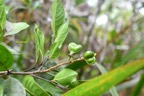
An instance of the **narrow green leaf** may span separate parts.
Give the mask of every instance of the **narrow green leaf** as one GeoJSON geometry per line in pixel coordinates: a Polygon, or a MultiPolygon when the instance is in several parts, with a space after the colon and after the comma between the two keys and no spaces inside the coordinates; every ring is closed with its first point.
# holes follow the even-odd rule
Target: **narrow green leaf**
{"type": "Polygon", "coordinates": [[[3,39],[3,33],[4,35],[3,31],[5,26],[6,16],[5,7],[4,0],[1,0],[0,3],[0,41],[4,40],[3,39]]]}
{"type": "Polygon", "coordinates": [[[5,36],[12,35],[16,34],[29,27],[29,25],[28,24],[24,22],[12,23],[8,21],[6,23],[6,30],[7,30],[5,34],[3,35],[5,36]]]}
{"type": "Polygon", "coordinates": [[[57,35],[57,32],[62,24],[64,23],[65,16],[64,9],[60,0],[54,0],[52,4],[52,28],[54,37],[58,36],[57,35]]]}
{"type": "Polygon", "coordinates": [[[144,59],[142,59],[135,61],[131,62],[128,64],[124,66],[122,66],[113,70],[114,71],[111,71],[100,76],[90,80],[87,82],[80,85],[69,91],[62,95],[65,96],[88,96],[86,95],[93,96],[99,96],[106,91],[115,85],[119,83],[125,79],[129,76],[135,73],[143,68],[144,68],[144,59]]]}
{"type": "Polygon", "coordinates": [[[28,75],[24,77],[23,82],[24,87],[30,92],[36,96],[50,96],[43,88],[36,83],[32,76],[28,75]]]}
{"type": "Polygon", "coordinates": [[[0,86],[0,96],[3,96],[3,88],[4,87],[0,86]]]}
{"type": "Polygon", "coordinates": [[[37,63],[39,56],[40,58],[40,54],[42,57],[42,61],[45,53],[44,52],[44,35],[39,29],[37,25],[36,24],[34,30],[35,34],[35,38],[36,42],[35,40],[36,44],[36,61],[37,63]]]}
{"type": "Polygon", "coordinates": [[[9,67],[10,69],[13,63],[14,59],[10,51],[4,46],[2,45],[4,44],[0,43],[0,71],[9,69],[9,67]]]}
{"type": "Polygon", "coordinates": [[[54,82],[55,81],[61,84],[62,85],[66,86],[67,85],[71,84],[72,82],[76,81],[76,76],[77,78],[78,73],[70,69],[64,68],[66,69],[62,69],[59,73],[58,72],[54,78],[54,82]]]}
{"type": "Polygon", "coordinates": [[[141,76],[141,77],[138,83],[130,96],[139,96],[140,93],[144,85],[144,72],[141,76]]]}
{"type": "Polygon", "coordinates": [[[7,96],[26,96],[26,94],[25,90],[23,86],[17,79],[10,77],[4,82],[4,88],[6,95],[7,96]]]}
{"type": "Polygon", "coordinates": [[[60,52],[60,48],[62,45],[68,34],[68,26],[69,22],[68,21],[65,23],[59,28],[57,36],[53,44],[51,45],[50,50],[50,58],[54,58],[58,57],[58,56],[60,52]]]}
{"type": "MultiPolygon", "coordinates": [[[[107,73],[106,69],[100,64],[96,63],[96,65],[102,74],[103,74],[107,73]]],[[[113,96],[119,96],[115,87],[112,87],[110,90],[110,91],[112,95],[113,96]]]]}
{"type": "MultiPolygon", "coordinates": [[[[122,57],[120,60],[118,59],[118,62],[115,64],[115,67],[123,65],[128,62],[129,60],[136,59],[137,57],[139,58],[138,56],[140,53],[144,53],[141,50],[143,50],[143,47],[144,47],[144,39],[142,39],[140,42],[136,44],[136,46],[130,49],[125,55],[125,56],[122,57]]],[[[141,57],[143,57],[142,55],[141,57]]],[[[119,57],[118,58],[119,58],[119,57]]]]}

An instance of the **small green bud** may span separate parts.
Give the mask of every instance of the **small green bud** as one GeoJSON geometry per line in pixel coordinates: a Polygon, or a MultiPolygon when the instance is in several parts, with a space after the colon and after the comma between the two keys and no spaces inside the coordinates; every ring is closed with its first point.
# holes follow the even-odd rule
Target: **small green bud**
{"type": "Polygon", "coordinates": [[[84,54],[84,58],[86,59],[94,57],[94,52],[90,51],[86,51],[84,54]]]}
{"type": "Polygon", "coordinates": [[[78,52],[82,49],[82,45],[78,45],[78,44],[72,42],[72,44],[71,42],[68,46],[69,52],[70,50],[70,55],[71,55],[78,52]]]}
{"type": "Polygon", "coordinates": [[[96,61],[96,58],[94,56],[93,58],[85,59],[86,62],[91,65],[92,63],[93,65],[96,61]]]}

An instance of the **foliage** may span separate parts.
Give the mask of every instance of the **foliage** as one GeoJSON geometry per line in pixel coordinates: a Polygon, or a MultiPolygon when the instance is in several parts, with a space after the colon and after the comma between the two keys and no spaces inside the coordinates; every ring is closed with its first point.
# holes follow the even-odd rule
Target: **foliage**
{"type": "Polygon", "coordinates": [[[76,96],[111,96],[120,96],[121,93],[124,96],[143,96],[143,81],[144,77],[143,73],[144,63],[144,59],[139,59],[144,57],[144,49],[143,51],[144,44],[143,35],[144,37],[143,28],[143,5],[141,1],[127,1],[123,0],[119,1],[109,0],[42,0],[20,0],[16,2],[15,0],[0,0],[0,96],[76,96]],[[133,84],[129,83],[135,78],[139,78],[141,79],[133,84]],[[119,90],[118,86],[122,86],[123,90],[119,90]],[[123,84],[128,83],[127,86],[123,84]]]}
{"type": "Polygon", "coordinates": [[[0,23],[1,21],[0,26],[0,41],[2,41],[3,37],[3,32],[5,24],[6,19],[5,6],[4,1],[2,0],[0,2],[0,23]]]}
{"type": "Polygon", "coordinates": [[[6,80],[5,79],[4,86],[5,94],[7,94],[7,96],[26,96],[26,94],[25,90],[23,86],[20,82],[20,81],[17,80],[17,79],[10,77],[6,80]]]}
{"type": "Polygon", "coordinates": [[[71,90],[64,94],[64,96],[72,96],[76,95],[81,96],[87,96],[88,93],[91,96],[96,96],[94,95],[98,96],[100,95],[108,89],[112,87],[112,86],[117,84],[130,75],[134,73],[143,68],[144,68],[144,60],[142,59],[134,62],[132,62],[124,66],[118,68],[110,72],[100,76],[92,79],[85,83],[71,90]],[[97,82],[96,84],[94,83],[97,82]],[[140,65],[137,65],[138,64],[140,65]],[[97,90],[98,89],[100,90],[97,90]],[[82,90],[84,91],[81,91],[82,90]]]}
{"type": "Polygon", "coordinates": [[[35,32],[36,46],[36,62],[37,62],[40,55],[41,53],[42,57],[42,61],[44,57],[45,52],[44,54],[44,34],[41,32],[40,31],[37,25],[35,25],[35,30],[34,28],[35,32]]]}
{"type": "Polygon", "coordinates": [[[51,96],[43,89],[41,88],[43,87],[41,87],[34,81],[33,77],[29,76],[25,76],[23,82],[23,84],[26,89],[29,93],[34,95],[35,96],[51,96]]]}
{"type": "Polygon", "coordinates": [[[6,70],[6,68],[10,69],[13,63],[14,59],[10,51],[4,46],[2,45],[4,44],[0,44],[0,56],[1,54],[0,61],[0,66],[1,64],[0,68],[1,72],[2,70],[6,70]]]}

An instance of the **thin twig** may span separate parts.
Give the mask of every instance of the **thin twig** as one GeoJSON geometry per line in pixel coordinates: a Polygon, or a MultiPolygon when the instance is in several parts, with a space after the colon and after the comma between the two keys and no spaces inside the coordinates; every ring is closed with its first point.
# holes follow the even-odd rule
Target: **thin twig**
{"type": "MultiPolygon", "coordinates": [[[[80,61],[84,60],[84,57],[80,57],[80,58],[73,60],[65,62],[60,63],[56,65],[45,70],[41,70],[28,72],[17,72],[11,71],[10,70],[9,75],[11,74],[16,75],[26,75],[37,74],[49,72],[60,66],[73,63],[74,62],[80,61]]],[[[0,75],[6,74],[8,72],[6,71],[2,71],[1,70],[0,75]]]]}
{"type": "Polygon", "coordinates": [[[56,85],[56,84],[49,80],[43,78],[37,75],[31,74],[31,76],[36,77],[34,78],[40,79],[47,82],[54,84],[52,85],[56,85]]]}

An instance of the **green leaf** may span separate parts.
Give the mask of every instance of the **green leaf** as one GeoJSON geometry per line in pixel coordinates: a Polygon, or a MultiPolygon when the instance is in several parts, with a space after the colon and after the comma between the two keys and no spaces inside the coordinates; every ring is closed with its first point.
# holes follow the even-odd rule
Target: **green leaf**
{"type": "Polygon", "coordinates": [[[4,82],[4,88],[5,92],[7,95],[5,96],[26,96],[26,94],[25,90],[23,86],[17,79],[10,77],[4,82]]]}
{"type": "Polygon", "coordinates": [[[27,96],[35,96],[35,95],[25,88],[26,92],[27,92],[27,96]]]}
{"type": "MultiPolygon", "coordinates": [[[[107,73],[106,69],[100,64],[96,63],[96,65],[102,74],[107,73]]],[[[110,91],[112,95],[113,96],[119,96],[115,87],[112,87],[110,90],[110,91]]]]}
{"type": "Polygon", "coordinates": [[[43,80],[38,79],[36,80],[38,84],[40,84],[43,89],[46,89],[44,90],[54,95],[58,96],[62,94],[62,90],[58,89],[55,85],[52,85],[52,84],[48,82],[43,80]]]}
{"type": "Polygon", "coordinates": [[[0,3],[0,41],[4,40],[3,39],[3,31],[5,26],[6,16],[5,7],[4,0],[1,0],[0,3]]]}
{"type": "Polygon", "coordinates": [[[60,48],[66,38],[68,34],[68,30],[69,20],[67,20],[67,22],[62,25],[58,30],[57,37],[56,37],[54,42],[58,42],[60,48]]]}
{"type": "Polygon", "coordinates": [[[88,64],[84,61],[86,60],[81,60],[83,61],[79,61],[73,62],[66,67],[73,70],[77,70],[87,65],[88,64]]]}
{"type": "Polygon", "coordinates": [[[35,29],[34,30],[35,34],[35,38],[36,42],[35,40],[36,44],[36,62],[37,62],[40,55],[42,56],[42,61],[44,57],[45,52],[44,54],[44,39],[45,41],[44,35],[39,29],[37,25],[35,25],[35,29]]]}
{"type": "Polygon", "coordinates": [[[65,96],[88,96],[86,95],[93,96],[99,96],[106,91],[115,85],[126,79],[126,78],[135,73],[143,68],[144,68],[144,59],[142,59],[135,61],[131,62],[128,64],[124,66],[122,66],[113,70],[114,71],[111,71],[100,76],[92,79],[87,82],[80,85],[69,91],[62,95],[65,96]]]}
{"type": "Polygon", "coordinates": [[[7,32],[3,35],[5,36],[12,35],[16,34],[29,27],[29,25],[28,24],[24,22],[12,23],[7,21],[6,24],[6,28],[7,32]]]}
{"type": "Polygon", "coordinates": [[[3,88],[4,87],[0,86],[0,96],[3,96],[3,88]]]}
{"type": "Polygon", "coordinates": [[[50,58],[54,58],[58,57],[58,56],[60,52],[60,48],[62,45],[68,34],[68,26],[69,22],[68,21],[65,23],[59,28],[57,36],[53,44],[51,45],[50,50],[50,58]]]}
{"type": "Polygon", "coordinates": [[[136,55],[139,54],[138,51],[142,50],[144,46],[144,39],[142,39],[136,46],[130,49],[127,53],[122,59],[123,60],[118,60],[120,61],[117,65],[119,66],[124,64],[128,62],[129,60],[134,59],[138,56],[136,55]]]}
{"type": "Polygon", "coordinates": [[[58,32],[57,32],[63,23],[64,23],[65,17],[64,9],[60,0],[54,0],[52,4],[52,28],[54,37],[56,37],[58,32]]]}
{"type": "Polygon", "coordinates": [[[75,81],[76,81],[76,76],[77,78],[78,73],[70,69],[64,68],[66,69],[63,69],[58,73],[55,75],[54,80],[55,81],[59,83],[60,83],[60,84],[65,86],[70,84],[75,81]]]}
{"type": "Polygon", "coordinates": [[[5,47],[13,54],[18,54],[16,55],[20,54],[9,46],[2,42],[1,44],[5,47]]]}
{"type": "Polygon", "coordinates": [[[129,96],[139,96],[139,94],[140,94],[142,89],[144,85],[144,72],[141,76],[141,77],[138,83],[135,87],[131,95],[129,96]]]}
{"type": "Polygon", "coordinates": [[[60,50],[58,46],[57,42],[53,43],[50,47],[50,54],[49,55],[51,59],[54,58],[58,57],[60,53],[60,50]]]}
{"type": "Polygon", "coordinates": [[[1,0],[0,3],[0,29],[2,29],[3,31],[5,24],[6,18],[5,7],[4,0],[1,0]]]}
{"type": "Polygon", "coordinates": [[[4,46],[2,45],[4,44],[0,43],[0,71],[10,69],[14,61],[14,59],[10,51],[4,46]]]}
{"type": "Polygon", "coordinates": [[[26,89],[27,90],[31,93],[36,96],[50,96],[43,88],[36,83],[32,76],[28,75],[26,76],[25,76],[23,80],[23,84],[26,89]]]}

